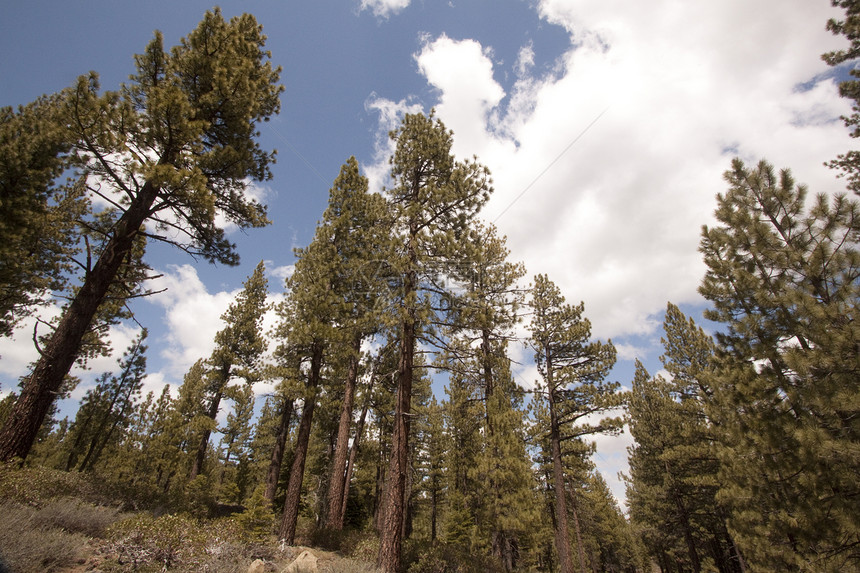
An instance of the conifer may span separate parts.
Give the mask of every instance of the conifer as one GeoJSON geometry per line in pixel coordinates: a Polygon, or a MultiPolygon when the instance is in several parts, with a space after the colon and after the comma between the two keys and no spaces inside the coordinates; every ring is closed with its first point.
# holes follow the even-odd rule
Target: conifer
{"type": "Polygon", "coordinates": [[[787,169],[778,173],[764,160],[750,169],[737,159],[726,174],[729,190],[717,196],[716,227],[703,229],[700,248],[708,269],[699,291],[713,304],[705,317],[725,324],[725,330],[716,334],[719,345],[714,373],[708,380],[714,394],[707,412],[723,432],[720,498],[731,507],[729,525],[751,566],[789,571],[803,569],[834,570],[858,562],[858,481],[860,430],[856,422],[860,408],[860,365],[858,360],[860,280],[860,206],[842,194],[817,196],[806,205],[806,187],[797,185],[787,169]]]}

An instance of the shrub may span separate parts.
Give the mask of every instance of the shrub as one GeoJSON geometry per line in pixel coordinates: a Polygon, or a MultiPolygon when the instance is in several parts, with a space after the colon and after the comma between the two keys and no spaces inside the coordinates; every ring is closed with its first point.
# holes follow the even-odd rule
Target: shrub
{"type": "Polygon", "coordinates": [[[348,530],[346,534],[342,540],[340,550],[345,555],[362,561],[375,562],[379,553],[380,545],[380,540],[376,533],[371,529],[366,530],[348,530]]]}
{"type": "Polygon", "coordinates": [[[47,573],[60,570],[74,565],[87,546],[87,537],[78,532],[65,531],[60,528],[50,526],[45,519],[39,517],[40,509],[36,507],[23,505],[9,500],[0,503],[0,513],[4,522],[0,530],[0,555],[8,569],[17,573],[47,573]]]}
{"type": "Polygon", "coordinates": [[[0,465],[0,497],[26,504],[40,505],[49,500],[61,497],[76,497],[93,500],[98,498],[96,490],[83,475],[77,472],[67,472],[40,467],[31,467],[20,468],[13,462],[0,465]]]}
{"type": "Polygon", "coordinates": [[[115,508],[97,506],[72,498],[62,498],[48,502],[34,514],[34,523],[38,526],[45,529],[52,527],[72,532],[80,533],[90,537],[103,537],[108,527],[119,519],[119,511],[115,508]]]}
{"type": "Polygon", "coordinates": [[[420,543],[408,543],[403,560],[409,564],[408,573],[490,573],[503,572],[504,568],[489,557],[471,554],[464,546],[444,543],[438,543],[431,545],[420,543]]]}
{"type": "Polygon", "coordinates": [[[116,554],[119,564],[131,564],[134,569],[147,564],[159,564],[165,569],[169,569],[179,561],[186,565],[198,565],[206,551],[206,540],[197,521],[186,516],[170,515],[154,518],[148,515],[139,515],[123,521],[110,528],[110,533],[113,540],[111,548],[116,554]]]}
{"type": "Polygon", "coordinates": [[[273,537],[273,532],[275,520],[270,503],[264,498],[264,486],[257,487],[247,503],[248,507],[234,518],[236,522],[242,531],[243,538],[248,541],[264,541],[273,537]]]}

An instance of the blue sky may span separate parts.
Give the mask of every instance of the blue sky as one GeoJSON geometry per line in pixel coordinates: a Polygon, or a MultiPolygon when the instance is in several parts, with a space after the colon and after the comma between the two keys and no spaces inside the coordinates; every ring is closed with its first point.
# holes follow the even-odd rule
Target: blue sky
{"type": "MultiPolygon", "coordinates": [[[[573,304],[583,300],[596,337],[613,339],[620,351],[615,378],[629,384],[635,357],[657,372],[662,311],[670,299],[699,321],[704,304],[695,291],[704,271],[697,249],[700,228],[711,221],[715,194],[725,189],[721,177],[735,154],[753,163],[764,156],[778,167],[787,167],[814,192],[839,192],[840,184],[822,164],[852,146],[838,116],[849,112],[849,104],[838,97],[834,76],[819,55],[843,44],[824,29],[827,18],[839,16],[827,0],[777,0],[702,2],[618,0],[367,0],[286,2],[270,0],[223,4],[226,17],[247,10],[264,26],[274,63],[283,67],[282,114],[262,127],[262,145],[279,151],[273,179],[255,190],[269,204],[272,227],[232,234],[243,260],[238,268],[215,267],[159,246],[149,249],[148,263],[166,275],[160,284],[169,291],[136,305],[138,320],[151,330],[148,389],[178,383],[190,364],[209,353],[219,317],[257,262],[266,260],[274,298],[293,260],[292,247],[307,245],[326,204],[328,190],[342,163],[354,154],[377,189],[382,184],[388,150],[385,135],[402,112],[433,109],[454,133],[455,153],[464,158],[474,154],[493,171],[496,191],[483,214],[507,235],[513,258],[525,262],[529,275],[547,272],[573,304]]],[[[0,105],[18,105],[70,85],[78,75],[97,70],[104,89],[115,89],[133,70],[133,54],[141,52],[157,28],[170,46],[194,28],[211,4],[192,0],[135,2],[100,1],[68,2],[6,2],[0,22],[0,105]]],[[[0,340],[0,393],[9,392],[34,356],[28,324],[12,339],[0,340]]],[[[623,490],[615,474],[624,467],[626,437],[599,440],[598,464],[618,496],[623,490]]],[[[133,325],[111,334],[120,353],[135,333],[133,325]]],[[[114,367],[114,358],[94,361],[93,374],[114,367]]],[[[516,376],[527,385],[537,374],[526,366],[516,376]]],[[[88,388],[87,378],[73,395],[78,399],[88,388]]],[[[526,360],[529,351],[516,347],[517,359],[526,360]]]]}

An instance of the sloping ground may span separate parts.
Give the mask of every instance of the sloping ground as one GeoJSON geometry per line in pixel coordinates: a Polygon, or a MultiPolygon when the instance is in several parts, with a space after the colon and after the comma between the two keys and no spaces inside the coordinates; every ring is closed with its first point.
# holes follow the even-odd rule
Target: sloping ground
{"type": "MultiPolygon", "coordinates": [[[[116,573],[130,571],[145,573],[166,570],[179,572],[246,573],[251,563],[258,559],[265,561],[265,570],[280,573],[306,548],[316,557],[319,573],[370,573],[375,569],[370,562],[314,548],[280,546],[274,536],[250,533],[240,518],[197,519],[186,514],[164,514],[157,517],[149,510],[127,510],[137,505],[133,500],[119,498],[106,487],[97,487],[86,475],[35,468],[20,469],[0,465],[0,515],[4,524],[0,529],[0,573],[78,573],[89,572],[116,573]]],[[[373,540],[362,538],[352,545],[352,555],[371,559],[375,553],[373,540]]]]}

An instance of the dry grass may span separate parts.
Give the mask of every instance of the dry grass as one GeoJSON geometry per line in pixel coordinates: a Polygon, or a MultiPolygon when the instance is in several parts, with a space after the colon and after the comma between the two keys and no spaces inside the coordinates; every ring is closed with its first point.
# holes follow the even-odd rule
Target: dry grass
{"type": "MultiPolygon", "coordinates": [[[[198,519],[189,515],[166,514],[156,518],[149,512],[120,513],[119,506],[136,506],[117,489],[105,484],[95,487],[91,476],[74,472],[63,472],[41,468],[18,468],[0,464],[0,573],[78,573],[95,570],[107,573],[170,571],[180,573],[244,573],[255,559],[263,559],[272,571],[281,571],[298,556],[304,547],[284,547],[271,535],[250,516],[215,519],[198,519]],[[249,526],[255,526],[254,535],[249,535],[249,526]]],[[[338,553],[313,548],[321,573],[373,573],[378,541],[373,533],[347,532],[323,535],[331,549],[340,549],[338,553]]]]}
{"type": "Polygon", "coordinates": [[[0,529],[0,554],[10,571],[18,573],[47,573],[59,571],[72,566],[88,552],[89,537],[81,532],[52,526],[49,514],[44,514],[42,509],[7,501],[0,503],[0,513],[3,517],[4,524],[0,529]]]}

